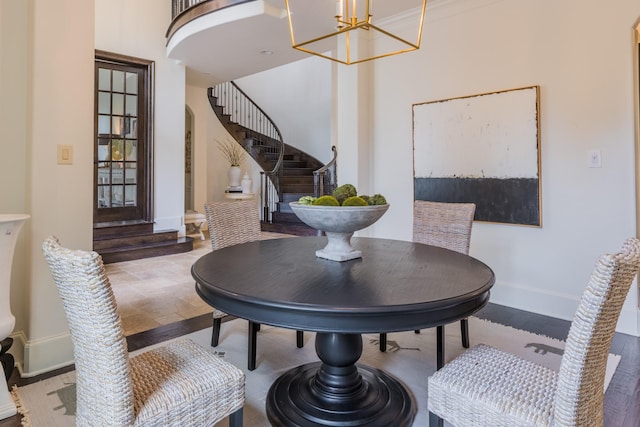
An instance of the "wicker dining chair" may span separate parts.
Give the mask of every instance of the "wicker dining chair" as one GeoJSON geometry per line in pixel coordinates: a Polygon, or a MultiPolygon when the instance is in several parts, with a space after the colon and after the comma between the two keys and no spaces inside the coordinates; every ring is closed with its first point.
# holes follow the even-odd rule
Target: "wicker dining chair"
{"type": "MultiPolygon", "coordinates": [[[[260,217],[257,203],[252,199],[247,200],[237,200],[226,202],[207,202],[204,207],[213,251],[234,245],[260,240],[260,217]]],[[[248,338],[248,370],[252,371],[256,368],[257,334],[260,328],[260,324],[249,321],[248,338]]],[[[219,338],[222,320],[228,314],[214,307],[211,346],[216,348],[219,343],[219,338]]],[[[296,331],[297,348],[302,348],[304,340],[303,331],[296,331]]]]}
{"type": "MultiPolygon", "coordinates": [[[[414,242],[436,246],[466,254],[469,252],[471,234],[476,205],[472,203],[446,203],[416,200],[414,204],[413,237],[414,242]]],[[[460,320],[462,342],[463,348],[469,348],[469,342],[468,319],[460,320]]],[[[380,336],[379,343],[380,351],[386,351],[387,343],[387,336],[383,332],[380,336]]],[[[438,341],[443,345],[444,337],[444,326],[437,326],[438,341]]],[[[439,350],[440,365],[443,362],[442,354],[439,350]]]]}
{"type": "Polygon", "coordinates": [[[57,238],[51,236],[44,241],[42,248],[64,306],[74,349],[76,377],[76,426],[212,426],[229,415],[229,426],[238,427],[242,425],[245,390],[245,376],[241,370],[188,339],[181,339],[129,358],[124,331],[113,292],[100,255],[95,252],[68,249],[61,246],[57,238]]]}
{"type": "Polygon", "coordinates": [[[628,239],[618,254],[606,254],[599,258],[572,321],[559,371],[555,371],[494,348],[481,344],[473,347],[435,373],[428,381],[428,406],[432,426],[442,424],[442,418],[455,426],[584,426],[603,426],[603,406],[605,373],[609,350],[621,309],[640,264],[640,240],[628,239]]]}

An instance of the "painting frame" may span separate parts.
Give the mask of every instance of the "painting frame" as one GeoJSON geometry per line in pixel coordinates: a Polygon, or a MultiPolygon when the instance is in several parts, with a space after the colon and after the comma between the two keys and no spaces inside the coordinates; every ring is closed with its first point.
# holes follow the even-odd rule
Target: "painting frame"
{"type": "Polygon", "coordinates": [[[475,220],[483,222],[542,227],[540,112],[540,87],[535,85],[511,89],[417,103],[412,105],[412,122],[414,181],[414,200],[424,200],[455,203],[476,203],[475,220]]]}

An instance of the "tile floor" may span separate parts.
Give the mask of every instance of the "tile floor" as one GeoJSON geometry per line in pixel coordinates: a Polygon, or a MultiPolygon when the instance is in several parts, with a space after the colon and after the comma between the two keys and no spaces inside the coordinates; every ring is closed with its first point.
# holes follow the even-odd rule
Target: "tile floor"
{"type": "MultiPolygon", "coordinates": [[[[212,312],[211,307],[202,301],[195,291],[190,271],[191,266],[197,259],[211,250],[211,243],[206,233],[206,240],[194,240],[194,250],[186,253],[110,264],[106,264],[106,270],[111,282],[127,336],[140,332],[212,312]]],[[[294,236],[276,233],[262,232],[262,239],[290,237],[294,236]]]]}

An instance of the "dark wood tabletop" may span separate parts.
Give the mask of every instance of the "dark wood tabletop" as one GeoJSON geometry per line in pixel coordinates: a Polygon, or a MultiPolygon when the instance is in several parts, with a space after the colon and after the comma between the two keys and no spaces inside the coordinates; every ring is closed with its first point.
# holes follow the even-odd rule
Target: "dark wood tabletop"
{"type": "MultiPolygon", "coordinates": [[[[398,380],[381,370],[357,363],[362,353],[362,333],[413,330],[435,326],[441,331],[442,325],[468,317],[487,303],[494,278],[492,270],[477,259],[449,250],[411,242],[369,238],[352,238],[351,245],[362,252],[362,258],[341,262],[316,257],[314,252],[327,244],[325,237],[295,237],[252,242],[217,250],[200,258],[191,268],[198,294],[208,303],[220,310],[258,323],[316,332],[315,349],[320,361],[292,368],[275,380],[266,396],[266,414],[273,426],[410,426],[415,418],[416,408],[412,395],[398,380]]],[[[442,346],[443,332],[439,332],[438,360],[443,359],[442,346]]]]}
{"type": "Polygon", "coordinates": [[[296,237],[258,241],[230,247],[205,255],[192,266],[192,274],[197,283],[196,288],[201,297],[222,311],[260,323],[289,328],[320,332],[356,332],[360,333],[387,332],[426,328],[452,322],[467,317],[487,303],[494,278],[492,270],[477,259],[449,250],[411,242],[370,238],[352,238],[352,246],[364,252],[362,258],[343,262],[333,261],[315,257],[315,251],[325,245],[326,237],[296,237]]]}

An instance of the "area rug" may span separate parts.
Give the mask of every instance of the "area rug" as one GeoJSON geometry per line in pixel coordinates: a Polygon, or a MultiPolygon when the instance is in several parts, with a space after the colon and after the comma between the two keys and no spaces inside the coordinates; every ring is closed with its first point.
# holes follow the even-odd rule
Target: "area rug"
{"type": "MultiPolygon", "coordinates": [[[[264,411],[266,394],[273,381],[280,375],[292,367],[317,360],[314,348],[314,333],[305,332],[305,346],[301,349],[296,348],[295,331],[272,327],[263,325],[258,336],[257,369],[250,372],[246,370],[247,360],[247,321],[239,319],[223,323],[220,338],[220,345],[214,349],[210,348],[211,327],[186,336],[246,371],[246,402],[244,412],[244,425],[250,427],[270,426],[264,411]]],[[[436,342],[434,329],[426,329],[417,335],[413,331],[388,334],[388,351],[382,354],[378,349],[378,334],[363,335],[364,350],[360,362],[384,370],[399,379],[413,394],[418,411],[413,426],[428,426],[427,395],[427,377],[435,371],[436,342]]],[[[23,417],[23,424],[36,427],[75,426],[75,372],[70,372],[37,383],[14,389],[14,394],[23,417]]],[[[470,334],[471,344],[484,343],[510,352],[558,371],[565,342],[519,330],[476,318],[470,318],[470,334]]],[[[459,324],[453,324],[446,327],[446,359],[450,360],[462,352],[459,324]]],[[[620,360],[620,356],[609,354],[605,387],[607,387],[620,360]]],[[[226,426],[228,421],[224,420],[218,426],[226,426]]]]}

